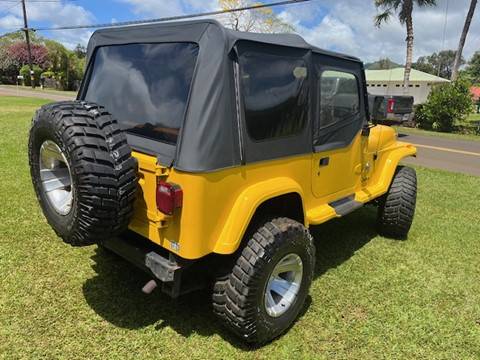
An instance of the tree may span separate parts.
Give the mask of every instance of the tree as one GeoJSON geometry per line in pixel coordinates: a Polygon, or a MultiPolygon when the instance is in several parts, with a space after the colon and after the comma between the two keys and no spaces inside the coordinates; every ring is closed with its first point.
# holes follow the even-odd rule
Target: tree
{"type": "Polygon", "coordinates": [[[480,51],[476,51],[468,63],[468,65],[465,71],[473,83],[478,84],[480,83],[480,51]]]}
{"type": "MultiPolygon", "coordinates": [[[[0,36],[0,71],[2,82],[10,83],[14,83],[21,67],[28,62],[28,56],[25,41],[25,37],[23,31],[17,31],[15,32],[7,33],[0,36]]],[[[32,48],[35,47],[34,56],[39,56],[39,60],[42,64],[45,61],[42,48],[43,38],[31,32],[30,37],[32,48]]]]}
{"type": "MultiPolygon", "coordinates": [[[[24,85],[29,86],[31,86],[31,77],[30,66],[28,65],[23,65],[19,71],[20,75],[24,76],[23,77],[24,85]]],[[[38,65],[34,65],[32,66],[33,70],[33,75],[34,81],[36,86],[40,85],[40,78],[42,71],[42,70],[38,65]]]]}
{"type": "Polygon", "coordinates": [[[407,35],[406,40],[407,45],[406,52],[406,56],[404,76],[404,86],[405,92],[408,88],[409,78],[412,65],[413,53],[414,37],[413,22],[412,15],[414,4],[420,7],[431,6],[436,6],[436,0],[375,0],[375,4],[376,8],[381,10],[382,12],[376,15],[374,21],[376,26],[380,27],[383,23],[388,22],[390,18],[396,13],[401,24],[406,26],[407,35]]]}
{"type": "Polygon", "coordinates": [[[450,83],[440,85],[432,88],[426,102],[418,107],[415,112],[415,120],[422,128],[445,132],[449,132],[453,130],[456,122],[460,122],[465,120],[466,116],[471,113],[473,106],[472,98],[470,92],[470,84],[466,79],[459,78],[450,83]]]}
{"type": "Polygon", "coordinates": [[[395,68],[402,67],[402,65],[394,62],[390,59],[388,57],[386,58],[382,58],[377,61],[370,63],[365,64],[365,68],[369,70],[386,70],[395,68]]]}
{"type": "Polygon", "coordinates": [[[45,45],[48,51],[48,57],[50,62],[48,70],[52,71],[56,73],[60,72],[65,71],[68,65],[68,59],[69,51],[61,44],[53,40],[45,40],[45,45]]]}
{"type": "MultiPolygon", "coordinates": [[[[243,11],[227,13],[222,20],[225,26],[238,31],[243,31],[265,33],[271,33],[292,32],[295,30],[293,26],[285,22],[276,15],[271,8],[261,8],[247,11],[243,11]]],[[[219,0],[220,7],[224,10],[249,6],[262,3],[255,3],[249,0],[219,0]]]]}
{"type": "MultiPolygon", "coordinates": [[[[29,59],[27,45],[23,42],[16,42],[9,45],[6,49],[6,54],[10,59],[13,63],[23,66],[28,63],[29,59]]],[[[36,44],[31,44],[32,62],[40,67],[45,67],[48,63],[48,51],[44,45],[36,44]]]]}
{"type": "MultiPolygon", "coordinates": [[[[444,78],[449,79],[452,74],[456,53],[454,50],[444,50],[437,53],[436,52],[431,55],[427,56],[423,56],[418,58],[416,63],[412,63],[412,68],[421,71],[444,78]]],[[[465,61],[461,56],[460,63],[464,65],[465,61]]]]}
{"type": "Polygon", "coordinates": [[[86,53],[87,53],[86,47],[78,43],[73,51],[75,54],[77,58],[82,59],[86,57],[86,53]]]}
{"type": "MultiPolygon", "coordinates": [[[[3,35],[0,36],[0,47],[6,46],[17,42],[24,42],[25,40],[25,36],[23,31],[14,31],[16,32],[7,33],[3,35]]],[[[33,32],[31,32],[30,35],[30,39],[31,43],[36,44],[42,44],[44,39],[33,32]]]]}
{"type": "MultiPolygon", "coordinates": [[[[33,68],[36,73],[42,73],[44,77],[52,78],[57,81],[55,86],[65,89],[76,89],[83,74],[85,62],[85,47],[78,45],[73,52],[69,50],[59,42],[43,38],[32,33],[31,37],[33,61],[35,65],[33,68]]],[[[15,83],[16,77],[23,68],[23,72],[28,71],[28,67],[22,66],[28,63],[28,55],[24,39],[24,35],[20,32],[13,32],[0,37],[0,72],[2,76],[2,81],[11,83],[15,83]]]]}
{"type": "Polygon", "coordinates": [[[477,0],[471,0],[470,6],[465,21],[461,36],[459,42],[458,48],[456,54],[457,55],[455,59],[451,76],[451,80],[455,80],[457,76],[458,70],[461,64],[461,58],[464,46],[469,29],[477,3],[477,0]]]}

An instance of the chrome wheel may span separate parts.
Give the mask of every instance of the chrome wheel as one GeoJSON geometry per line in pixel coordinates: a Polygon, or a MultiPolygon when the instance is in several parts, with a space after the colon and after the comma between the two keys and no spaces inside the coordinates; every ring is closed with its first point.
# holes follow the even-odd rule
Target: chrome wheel
{"type": "Polygon", "coordinates": [[[295,302],[301,285],[303,273],[303,264],[301,258],[297,255],[292,253],[285,256],[277,263],[272,272],[267,283],[265,293],[264,300],[266,312],[272,317],[278,317],[285,313],[295,302]]]}
{"type": "Polygon", "coordinates": [[[43,190],[55,211],[62,215],[66,215],[71,211],[73,200],[72,178],[69,166],[65,156],[57,144],[50,140],[46,140],[40,147],[39,163],[40,167],[40,178],[43,190]]]}

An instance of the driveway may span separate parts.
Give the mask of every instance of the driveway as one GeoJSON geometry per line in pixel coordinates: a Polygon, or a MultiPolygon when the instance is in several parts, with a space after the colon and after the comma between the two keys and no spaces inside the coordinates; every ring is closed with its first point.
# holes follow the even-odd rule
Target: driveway
{"type": "Polygon", "coordinates": [[[77,96],[72,93],[71,95],[66,93],[59,92],[58,94],[50,91],[44,91],[38,88],[34,90],[26,89],[24,88],[6,85],[0,85],[0,96],[11,96],[32,97],[45,99],[49,99],[55,101],[72,100],[77,96]]]}
{"type": "Polygon", "coordinates": [[[436,168],[450,171],[463,173],[471,175],[480,176],[480,141],[474,141],[450,139],[432,136],[423,136],[403,133],[399,129],[399,139],[414,144],[418,150],[416,158],[411,157],[404,160],[405,163],[414,164],[431,168],[436,168]]]}

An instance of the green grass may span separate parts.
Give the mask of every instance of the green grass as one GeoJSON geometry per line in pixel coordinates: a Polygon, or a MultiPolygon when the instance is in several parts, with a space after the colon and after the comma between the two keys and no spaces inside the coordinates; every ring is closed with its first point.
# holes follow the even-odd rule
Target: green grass
{"type": "MultiPolygon", "coordinates": [[[[63,95],[71,96],[72,98],[76,98],[77,92],[75,91],[67,91],[52,89],[50,88],[42,89],[39,87],[35,87],[35,89],[30,88],[32,87],[26,86],[19,86],[18,89],[20,91],[34,91],[40,94],[41,93],[45,93],[63,95]]],[[[2,85],[0,86],[7,87],[13,89],[17,89],[17,85],[2,85]]]]}
{"type": "Polygon", "coordinates": [[[480,114],[474,113],[471,114],[467,117],[466,122],[479,121],[480,121],[480,114]]]}
{"type": "Polygon", "coordinates": [[[471,129],[467,133],[463,133],[457,132],[448,133],[432,131],[416,128],[394,126],[397,132],[416,135],[432,136],[437,137],[453,139],[462,140],[467,140],[480,141],[480,135],[475,134],[474,130],[477,126],[472,124],[475,121],[480,121],[480,114],[476,114],[472,113],[462,122],[460,122],[456,125],[463,125],[463,127],[471,129]]]}
{"type": "Polygon", "coordinates": [[[46,100],[0,97],[0,321],[0,358],[89,358],[262,359],[318,358],[323,359],[480,359],[480,178],[434,170],[418,168],[419,188],[417,212],[408,241],[394,241],[378,236],[374,230],[375,209],[366,207],[346,217],[312,229],[317,245],[317,267],[306,311],[285,336],[259,349],[249,349],[225,331],[211,314],[207,292],[200,292],[173,301],[158,291],[147,297],[139,289],[149,278],[126,262],[95,247],[72,248],[57,238],[42,216],[31,186],[27,158],[27,136],[32,112],[46,100]]]}
{"type": "MultiPolygon", "coordinates": [[[[451,139],[462,140],[467,140],[480,141],[480,135],[471,134],[449,133],[440,132],[425,130],[417,128],[404,127],[398,126],[394,126],[397,132],[401,133],[417,135],[429,136],[445,138],[451,139]]],[[[473,121],[472,119],[468,121],[473,121]]]]}

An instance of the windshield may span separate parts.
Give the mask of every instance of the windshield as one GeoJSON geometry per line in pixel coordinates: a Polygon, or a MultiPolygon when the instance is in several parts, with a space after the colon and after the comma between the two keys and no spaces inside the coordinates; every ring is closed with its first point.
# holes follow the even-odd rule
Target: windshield
{"type": "Polygon", "coordinates": [[[148,43],[144,44],[135,44],[104,46],[97,48],[92,66],[90,78],[84,100],[95,102],[105,107],[119,122],[121,127],[128,132],[156,140],[172,144],[176,144],[179,132],[184,120],[187,102],[198,51],[198,45],[190,43],[148,43]]]}

